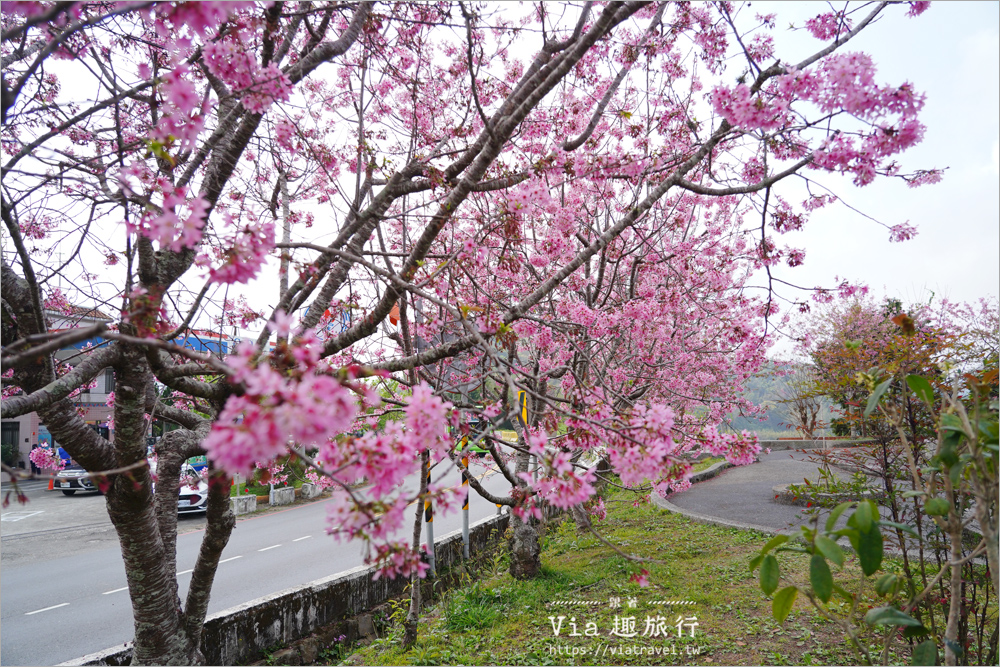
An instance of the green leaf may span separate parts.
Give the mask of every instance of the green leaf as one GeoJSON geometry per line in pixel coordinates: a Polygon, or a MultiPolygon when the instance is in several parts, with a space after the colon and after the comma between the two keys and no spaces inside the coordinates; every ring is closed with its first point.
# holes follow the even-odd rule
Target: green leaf
{"type": "Polygon", "coordinates": [[[968,457],[963,455],[962,459],[956,464],[951,467],[949,471],[949,476],[951,480],[953,487],[958,487],[960,479],[968,457]]]}
{"type": "Polygon", "coordinates": [[[890,606],[885,606],[870,610],[866,615],[864,621],[871,626],[883,625],[906,626],[921,626],[921,622],[898,609],[890,606]]]}
{"type": "Polygon", "coordinates": [[[937,497],[927,500],[924,506],[924,511],[927,515],[934,516],[947,516],[950,508],[948,501],[943,498],[937,497]]]}
{"type": "Polygon", "coordinates": [[[788,546],[782,546],[775,550],[776,553],[780,552],[803,553],[811,553],[806,548],[799,545],[790,545],[788,546]]]}
{"type": "Polygon", "coordinates": [[[883,541],[881,533],[877,525],[872,525],[868,531],[858,531],[849,537],[859,559],[860,564],[865,575],[870,576],[876,572],[881,565],[883,554],[883,541]]]}
{"type": "Polygon", "coordinates": [[[815,544],[818,550],[829,560],[835,563],[840,567],[843,567],[844,557],[841,547],[832,539],[823,535],[816,536],[815,544]]]}
{"type": "Polygon", "coordinates": [[[825,528],[827,532],[833,532],[836,522],[843,513],[845,511],[852,506],[853,502],[844,502],[835,507],[827,519],[825,528]]]}
{"type": "Polygon", "coordinates": [[[867,532],[870,528],[876,516],[878,516],[877,509],[872,507],[871,501],[860,501],[856,510],[849,520],[848,525],[857,529],[861,532],[867,532]]]}
{"type": "Polygon", "coordinates": [[[926,495],[926,492],[920,491],[908,491],[904,493],[903,492],[902,497],[905,498],[909,498],[926,495]]]}
{"type": "Polygon", "coordinates": [[[761,565],[759,579],[761,588],[765,595],[770,595],[777,589],[780,573],[780,569],[777,559],[772,555],[768,554],[764,558],[761,565]]]}
{"type": "Polygon", "coordinates": [[[946,413],[941,415],[941,426],[942,430],[953,431],[964,434],[964,425],[961,419],[957,415],[946,413]]]}
{"type": "Polygon", "coordinates": [[[814,554],[811,560],[810,567],[810,582],[815,593],[824,602],[828,602],[833,592],[833,581],[830,569],[824,557],[820,554],[814,554]]]}
{"type": "Polygon", "coordinates": [[[982,442],[986,444],[997,444],[1000,439],[1000,424],[997,420],[982,419],[984,420],[979,420],[978,425],[979,430],[982,435],[982,442]]]}
{"type": "Polygon", "coordinates": [[[787,534],[778,534],[769,540],[762,549],[761,553],[765,554],[774,548],[788,542],[790,538],[787,534]]]}
{"type": "Polygon", "coordinates": [[[887,596],[892,593],[898,580],[897,574],[887,573],[879,577],[875,584],[876,592],[881,596],[887,596]]]}
{"type": "Polygon", "coordinates": [[[934,394],[933,389],[928,381],[923,377],[916,375],[908,375],[905,381],[918,397],[921,400],[929,407],[933,407],[934,399],[934,394]]]}
{"type": "Polygon", "coordinates": [[[789,586],[778,592],[774,597],[772,603],[772,612],[775,619],[780,623],[784,622],[791,610],[797,596],[798,589],[794,586],[789,586]]]}
{"type": "Polygon", "coordinates": [[[919,535],[914,528],[908,525],[890,521],[883,520],[879,520],[878,523],[881,526],[900,530],[914,537],[919,539],[919,535]]]}
{"type": "Polygon", "coordinates": [[[752,559],[749,564],[750,572],[752,573],[758,567],[765,556],[762,552],[752,559]]]}
{"type": "Polygon", "coordinates": [[[938,662],[938,653],[936,644],[933,639],[928,639],[915,646],[912,653],[911,661],[911,665],[918,666],[936,666],[938,662]]]}
{"type": "Polygon", "coordinates": [[[877,385],[874,391],[869,397],[864,413],[864,417],[868,418],[874,410],[883,395],[889,387],[892,381],[892,377],[877,385]]]}
{"type": "Polygon", "coordinates": [[[922,625],[918,626],[911,626],[904,628],[903,633],[904,638],[913,638],[928,636],[930,633],[929,629],[922,625]]]}
{"type": "Polygon", "coordinates": [[[958,449],[962,436],[960,432],[950,431],[945,433],[942,443],[941,449],[936,458],[949,467],[956,465],[959,459],[958,449]]]}
{"type": "Polygon", "coordinates": [[[831,535],[834,535],[838,537],[842,537],[846,536],[851,539],[856,535],[858,531],[852,527],[845,527],[832,532],[831,535]]]}
{"type": "Polygon", "coordinates": [[[848,592],[842,587],[834,582],[833,588],[835,592],[843,598],[846,602],[850,603],[854,603],[854,596],[848,592]]]}

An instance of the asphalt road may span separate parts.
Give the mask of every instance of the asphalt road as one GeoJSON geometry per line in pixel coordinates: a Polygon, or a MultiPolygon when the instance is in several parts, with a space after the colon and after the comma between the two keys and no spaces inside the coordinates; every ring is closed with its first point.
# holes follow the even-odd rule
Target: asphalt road
{"type": "MultiPolygon", "coordinates": [[[[784,530],[805,522],[809,517],[802,507],[775,503],[772,488],[777,485],[802,482],[805,477],[814,482],[818,480],[819,464],[814,461],[815,455],[798,451],[775,451],[768,454],[760,453],[758,463],[726,469],[714,478],[695,484],[686,491],[672,495],[669,499],[673,505],[702,515],[761,526],[776,530],[784,530]]],[[[849,475],[838,472],[839,476],[845,477],[849,475]]]]}
{"type": "MultiPolygon", "coordinates": [[[[51,665],[132,641],[132,617],[121,554],[105,510],[102,523],[98,509],[103,509],[103,498],[96,496],[68,496],[29,487],[30,504],[5,508],[0,526],[2,553],[0,585],[0,665],[51,665]]],[[[326,502],[322,500],[240,519],[221,558],[209,608],[209,614],[362,565],[361,545],[339,543],[325,533],[326,502]]],[[[178,578],[183,600],[202,538],[202,531],[186,516],[179,521],[179,531],[189,531],[178,536],[178,578]]],[[[461,528],[461,511],[435,518],[436,537],[461,528]]],[[[470,522],[496,513],[496,506],[471,493],[470,522]]],[[[500,475],[478,470],[489,490],[502,493],[507,483],[500,475]]],[[[443,479],[450,484],[458,481],[457,472],[453,470],[443,479]]]]}

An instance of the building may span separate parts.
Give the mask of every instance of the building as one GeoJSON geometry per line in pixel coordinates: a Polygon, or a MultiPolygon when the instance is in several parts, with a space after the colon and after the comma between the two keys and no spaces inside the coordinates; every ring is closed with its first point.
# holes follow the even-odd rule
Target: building
{"type": "MultiPolygon", "coordinates": [[[[16,468],[31,468],[29,457],[30,450],[44,443],[52,444],[54,439],[36,412],[1,421],[3,449],[14,448],[17,456],[11,457],[16,468]]],[[[114,431],[108,428],[113,409],[108,404],[109,395],[115,390],[115,377],[113,369],[107,368],[95,378],[95,384],[72,397],[86,422],[110,440],[114,440],[114,431]]],[[[91,326],[98,323],[111,323],[113,319],[98,309],[71,306],[65,311],[45,311],[50,323],[50,332],[58,332],[91,326]]],[[[232,346],[231,338],[223,334],[205,330],[192,329],[174,341],[178,345],[197,351],[220,355],[228,354],[232,346]]],[[[60,349],[55,355],[57,361],[72,366],[84,351],[106,344],[107,340],[101,336],[95,336],[60,349]]]]}

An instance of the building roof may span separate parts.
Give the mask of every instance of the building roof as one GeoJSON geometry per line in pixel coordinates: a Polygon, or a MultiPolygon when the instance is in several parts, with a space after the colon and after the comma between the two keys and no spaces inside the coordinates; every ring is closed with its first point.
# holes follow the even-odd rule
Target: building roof
{"type": "Polygon", "coordinates": [[[80,306],[69,305],[65,311],[61,310],[48,310],[49,314],[65,317],[76,317],[110,321],[112,318],[105,314],[100,310],[96,308],[88,308],[80,306]]]}

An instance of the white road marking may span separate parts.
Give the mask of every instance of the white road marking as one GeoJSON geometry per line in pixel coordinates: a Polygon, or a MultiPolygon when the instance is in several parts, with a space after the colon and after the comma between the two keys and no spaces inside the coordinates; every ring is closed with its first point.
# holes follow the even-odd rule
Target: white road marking
{"type": "Polygon", "coordinates": [[[11,522],[19,521],[44,512],[44,510],[39,510],[37,511],[15,511],[5,512],[0,515],[0,521],[11,522]]]}
{"type": "Polygon", "coordinates": [[[30,612],[25,613],[25,615],[31,615],[51,610],[66,606],[68,606],[70,603],[67,602],[37,610],[30,612]]]}
{"type": "Polygon", "coordinates": [[[260,549],[257,551],[261,552],[273,549],[282,546],[281,544],[277,544],[272,546],[260,549]]]}
{"type": "Polygon", "coordinates": [[[189,569],[187,570],[178,572],[177,574],[178,576],[190,573],[194,572],[193,571],[193,569],[189,569]]]}
{"type": "Polygon", "coordinates": [[[227,559],[221,560],[220,559],[219,564],[220,564],[234,560],[243,557],[241,556],[235,556],[227,559]]]}
{"type": "Polygon", "coordinates": [[[126,587],[124,587],[112,590],[103,593],[101,594],[106,595],[124,591],[128,589],[127,585],[126,587]]]}
{"type": "Polygon", "coordinates": [[[310,539],[312,536],[310,535],[308,535],[306,536],[294,539],[293,542],[296,542],[301,541],[306,539],[310,539]]]}

